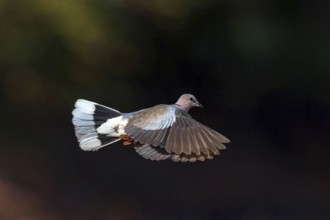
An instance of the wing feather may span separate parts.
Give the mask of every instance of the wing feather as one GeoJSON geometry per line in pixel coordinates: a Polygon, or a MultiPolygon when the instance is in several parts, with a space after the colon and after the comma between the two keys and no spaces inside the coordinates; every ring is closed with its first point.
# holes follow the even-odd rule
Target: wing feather
{"type": "Polygon", "coordinates": [[[176,119],[176,108],[170,105],[159,105],[157,106],[134,113],[132,115],[124,129],[127,135],[131,137],[135,140],[141,143],[146,143],[155,146],[159,145],[163,141],[168,129],[172,126],[176,119]]]}
{"type": "Polygon", "coordinates": [[[201,130],[200,128],[200,132],[203,139],[205,143],[205,145],[208,149],[210,151],[215,155],[218,155],[219,154],[219,150],[217,149],[216,145],[212,139],[212,138],[209,134],[204,131],[206,130],[202,128],[201,130]]]}
{"type": "Polygon", "coordinates": [[[196,145],[197,143],[196,147],[199,148],[200,152],[202,152],[204,154],[208,155],[209,153],[208,148],[207,150],[206,144],[203,139],[203,137],[202,137],[200,132],[199,129],[195,128],[197,129],[194,129],[196,141],[196,145]]]}
{"type": "Polygon", "coordinates": [[[192,151],[191,149],[192,153],[194,153],[195,155],[199,155],[201,154],[200,150],[198,146],[198,142],[194,131],[195,128],[190,128],[191,146],[190,144],[192,151]]]}
{"type": "Polygon", "coordinates": [[[191,131],[189,127],[188,126],[185,130],[185,135],[184,139],[185,143],[185,150],[186,150],[185,154],[190,155],[192,153],[191,144],[192,139],[191,135],[191,131]]]}
{"type": "Polygon", "coordinates": [[[220,154],[220,150],[225,149],[224,143],[229,143],[228,139],[219,133],[196,121],[188,113],[169,105],[160,105],[152,108],[146,109],[132,114],[132,115],[124,129],[127,135],[134,139],[135,143],[139,143],[135,149],[140,154],[146,158],[153,160],[161,160],[170,158],[174,161],[188,162],[203,161],[206,159],[212,159],[214,155],[220,154]]]}
{"type": "Polygon", "coordinates": [[[135,149],[137,153],[144,157],[144,158],[158,161],[159,160],[163,160],[167,159],[171,157],[171,155],[161,149],[162,148],[157,147],[153,147],[147,144],[142,144],[136,143],[135,145],[135,149]]]}

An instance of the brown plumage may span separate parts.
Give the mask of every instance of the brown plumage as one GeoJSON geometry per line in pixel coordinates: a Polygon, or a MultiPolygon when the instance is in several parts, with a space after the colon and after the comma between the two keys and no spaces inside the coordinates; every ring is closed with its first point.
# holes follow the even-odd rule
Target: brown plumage
{"type": "Polygon", "coordinates": [[[219,133],[194,120],[188,113],[189,109],[194,106],[201,107],[201,105],[194,96],[187,94],[181,96],[175,105],[159,105],[139,112],[130,119],[125,127],[126,134],[136,141],[135,148],[137,152],[148,159],[155,160],[159,160],[164,159],[159,155],[166,155],[166,159],[170,158],[174,161],[187,162],[203,161],[206,159],[212,159],[214,155],[218,155],[220,154],[219,150],[225,149],[224,143],[229,143],[230,141],[225,137],[219,133]],[[168,123],[168,126],[165,126],[160,129],[145,129],[151,124],[155,118],[162,118],[161,122],[166,123],[166,120],[170,121],[171,117],[175,117],[174,123],[168,123]],[[141,147],[146,150],[140,150],[141,147]]]}
{"type": "Polygon", "coordinates": [[[212,159],[215,155],[219,155],[221,150],[225,149],[224,144],[230,142],[226,137],[193,119],[188,112],[191,107],[203,107],[192,94],[183,94],[175,104],[169,105],[163,104],[131,113],[120,113],[119,111],[85,100],[78,100],[76,104],[76,108],[73,112],[73,122],[80,147],[84,150],[96,150],[102,147],[120,140],[123,140],[124,145],[134,144],[135,151],[147,159],[159,161],[158,160],[172,159],[173,161],[188,162],[203,161],[206,159],[212,159]]]}

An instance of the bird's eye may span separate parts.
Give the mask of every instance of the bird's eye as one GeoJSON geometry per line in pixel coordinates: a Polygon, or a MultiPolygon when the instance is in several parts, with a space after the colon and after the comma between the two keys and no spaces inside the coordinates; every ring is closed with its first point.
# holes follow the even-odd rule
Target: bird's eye
{"type": "Polygon", "coordinates": [[[191,96],[190,101],[195,102],[195,101],[191,96]]]}

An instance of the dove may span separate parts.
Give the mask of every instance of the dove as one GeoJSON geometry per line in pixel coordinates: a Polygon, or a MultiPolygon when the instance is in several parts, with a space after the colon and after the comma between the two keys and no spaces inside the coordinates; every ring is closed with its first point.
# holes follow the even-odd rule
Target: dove
{"type": "Polygon", "coordinates": [[[72,112],[73,117],[72,122],[74,126],[75,134],[79,143],[80,148],[85,151],[95,151],[103,147],[122,140],[124,145],[132,145],[137,153],[147,159],[157,161],[170,159],[176,162],[188,162],[203,161],[207,159],[213,159],[214,156],[220,154],[220,150],[226,149],[225,144],[231,142],[225,136],[193,119],[189,113],[190,108],[195,107],[203,107],[192,94],[182,94],[175,104],[162,104],[130,113],[123,113],[111,108],[97,103],[82,99],[78,99],[72,112]]]}

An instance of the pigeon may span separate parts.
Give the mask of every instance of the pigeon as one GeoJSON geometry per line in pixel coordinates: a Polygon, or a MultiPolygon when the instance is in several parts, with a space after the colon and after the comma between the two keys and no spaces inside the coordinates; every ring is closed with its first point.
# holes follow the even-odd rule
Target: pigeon
{"type": "Polygon", "coordinates": [[[112,108],[97,103],[82,99],[78,99],[75,104],[72,121],[79,144],[81,149],[87,151],[95,151],[103,147],[122,140],[124,145],[132,145],[138,154],[147,159],[157,161],[170,159],[176,162],[188,162],[203,161],[207,159],[213,159],[214,155],[219,155],[221,150],[225,149],[225,144],[230,142],[228,138],[193,119],[188,112],[193,107],[203,107],[192,94],[182,94],[175,104],[162,104],[130,113],[122,113],[112,108]]]}

